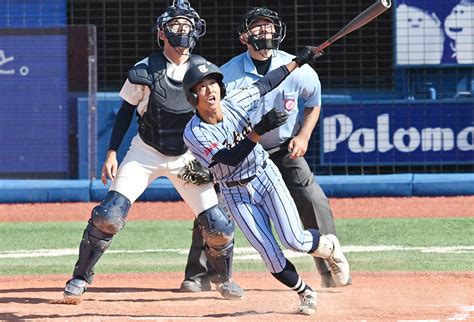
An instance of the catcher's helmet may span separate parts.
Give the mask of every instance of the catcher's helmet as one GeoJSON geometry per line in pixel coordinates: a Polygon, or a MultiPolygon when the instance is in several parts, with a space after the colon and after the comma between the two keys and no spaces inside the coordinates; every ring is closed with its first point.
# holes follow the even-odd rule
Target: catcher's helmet
{"type": "Polygon", "coordinates": [[[247,32],[252,23],[259,18],[269,19],[273,24],[275,28],[275,32],[273,33],[271,38],[267,39],[263,38],[259,38],[252,34],[248,33],[248,41],[252,46],[255,50],[270,49],[278,49],[280,44],[286,36],[286,25],[282,22],[280,18],[276,12],[264,7],[255,7],[246,13],[242,18],[238,26],[238,34],[240,35],[247,32]]]}
{"type": "MultiPolygon", "coordinates": [[[[167,38],[172,47],[181,47],[193,49],[198,39],[204,35],[206,31],[206,23],[204,19],[201,19],[197,12],[191,7],[189,1],[175,0],[172,5],[166,8],[165,12],[157,18],[156,24],[152,30],[155,31],[162,30],[167,38]],[[187,20],[191,23],[192,27],[189,33],[185,34],[172,32],[167,26],[170,21],[178,18],[182,18],[187,20]]],[[[161,46],[160,42],[157,43],[161,46]]]]}
{"type": "Polygon", "coordinates": [[[202,81],[206,77],[211,77],[215,79],[218,83],[221,89],[221,99],[225,96],[226,92],[225,86],[223,82],[223,75],[219,67],[215,64],[208,62],[192,65],[185,74],[183,80],[183,89],[185,93],[187,99],[189,103],[193,106],[197,106],[198,100],[197,94],[193,92],[193,87],[202,81]]]}

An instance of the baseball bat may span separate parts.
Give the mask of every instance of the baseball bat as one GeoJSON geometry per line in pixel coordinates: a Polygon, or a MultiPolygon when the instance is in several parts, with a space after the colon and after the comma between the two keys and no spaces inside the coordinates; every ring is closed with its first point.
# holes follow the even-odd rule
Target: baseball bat
{"type": "Polygon", "coordinates": [[[391,0],[377,0],[376,2],[359,14],[352,20],[348,23],[339,31],[334,35],[318,46],[313,48],[313,53],[318,56],[323,55],[323,50],[339,39],[345,36],[353,31],[358,29],[376,18],[381,14],[391,7],[391,0]]]}

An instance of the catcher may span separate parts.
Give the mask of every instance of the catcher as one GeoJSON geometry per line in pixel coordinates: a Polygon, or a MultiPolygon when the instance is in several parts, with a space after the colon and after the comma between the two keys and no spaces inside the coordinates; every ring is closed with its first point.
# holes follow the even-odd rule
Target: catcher
{"type": "Polygon", "coordinates": [[[71,279],[67,281],[64,292],[65,299],[76,302],[93,281],[95,265],[110,245],[114,236],[124,227],[128,212],[133,202],[138,198],[154,179],[161,176],[168,177],[197,218],[197,225],[202,232],[205,243],[205,251],[213,273],[210,279],[225,299],[239,299],[243,297],[243,290],[231,279],[234,242],[233,236],[235,228],[234,222],[218,203],[218,199],[209,172],[202,171],[187,148],[183,140],[184,127],[194,114],[195,108],[188,103],[182,88],[182,81],[185,73],[192,65],[205,61],[202,57],[190,53],[200,37],[204,35],[206,24],[187,1],[175,1],[157,20],[156,27],[158,44],[163,47],[163,51],[150,56],[137,63],[129,72],[128,77],[120,92],[123,102],[115,121],[107,156],[102,169],[102,181],[105,185],[109,177],[113,182],[104,200],[93,209],[79,248],[79,256],[71,279]],[[135,113],[139,114],[139,133],[133,139],[130,147],[122,163],[118,166],[116,153],[135,113]]]}

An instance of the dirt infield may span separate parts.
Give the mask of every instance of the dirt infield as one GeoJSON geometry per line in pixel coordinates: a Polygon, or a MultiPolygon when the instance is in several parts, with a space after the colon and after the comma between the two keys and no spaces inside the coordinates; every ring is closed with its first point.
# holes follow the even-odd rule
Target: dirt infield
{"type": "MultiPolygon", "coordinates": [[[[180,293],[178,289],[184,273],[126,274],[98,274],[94,284],[83,297],[83,301],[77,305],[51,304],[62,298],[63,287],[68,276],[58,275],[36,276],[0,276],[0,320],[15,321],[33,320],[82,321],[120,321],[141,320],[164,321],[190,320],[261,321],[292,321],[296,320],[335,321],[350,320],[354,321],[437,320],[472,320],[474,309],[474,273],[417,273],[409,272],[367,273],[353,272],[353,286],[340,289],[318,289],[318,309],[315,316],[307,317],[294,314],[299,300],[295,294],[281,285],[268,273],[235,273],[234,277],[246,291],[245,299],[238,301],[226,301],[215,291],[196,293],[180,293]]],[[[462,217],[473,216],[472,208],[474,197],[455,198],[386,198],[332,199],[331,203],[336,218],[402,217],[462,217]]],[[[0,222],[15,221],[58,221],[87,220],[94,203],[74,203],[70,204],[26,204],[20,205],[0,204],[0,222]]],[[[192,220],[192,214],[184,203],[139,203],[134,204],[129,220],[192,220]]],[[[310,284],[316,286],[320,283],[316,273],[303,272],[302,276],[310,284]]]]}
{"type": "MultiPolygon", "coordinates": [[[[377,320],[468,320],[472,318],[473,282],[474,274],[460,273],[354,273],[353,285],[342,289],[317,289],[319,295],[317,314],[311,317],[300,316],[294,313],[299,301],[296,295],[283,287],[267,273],[236,273],[235,277],[246,291],[245,298],[239,301],[229,301],[222,299],[216,291],[197,293],[180,293],[177,289],[182,277],[181,273],[160,273],[155,274],[99,275],[93,287],[85,294],[82,302],[78,305],[49,304],[50,302],[60,299],[66,276],[54,276],[0,277],[0,319],[11,320],[103,321],[118,320],[164,320],[168,321],[183,320],[268,321],[317,320],[323,321],[364,320],[372,321],[377,320]]],[[[318,285],[319,281],[315,274],[303,273],[302,276],[313,285],[318,285]]]]}

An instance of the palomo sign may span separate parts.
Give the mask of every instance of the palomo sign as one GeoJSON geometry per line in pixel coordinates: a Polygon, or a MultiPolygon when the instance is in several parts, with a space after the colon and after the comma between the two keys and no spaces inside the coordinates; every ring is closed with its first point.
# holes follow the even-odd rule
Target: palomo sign
{"type": "Polygon", "coordinates": [[[382,164],[411,163],[415,164],[456,163],[461,164],[474,162],[474,110],[472,101],[469,105],[464,103],[419,105],[412,104],[382,105],[365,105],[325,106],[323,109],[321,159],[323,164],[382,164]]]}

